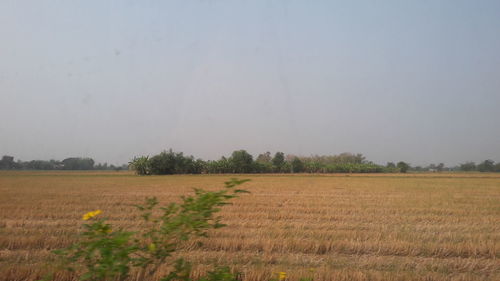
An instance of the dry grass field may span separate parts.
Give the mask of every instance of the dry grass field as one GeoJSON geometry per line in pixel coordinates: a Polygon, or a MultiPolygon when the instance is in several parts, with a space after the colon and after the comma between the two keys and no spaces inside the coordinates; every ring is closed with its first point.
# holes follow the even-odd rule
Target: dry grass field
{"type": "MultiPolygon", "coordinates": [[[[196,274],[205,270],[209,264],[226,264],[243,273],[243,281],[269,280],[277,271],[287,272],[290,280],[297,280],[301,277],[313,277],[315,281],[344,280],[500,280],[500,174],[464,174],[353,175],[244,175],[238,177],[253,179],[242,187],[252,192],[234,200],[232,205],[225,207],[221,214],[227,227],[213,231],[201,247],[195,243],[185,245],[181,253],[196,264],[196,274]]],[[[212,189],[221,188],[230,175],[164,176],[141,177],[125,172],[0,172],[0,280],[35,280],[51,269],[53,262],[52,250],[67,246],[73,242],[81,224],[82,213],[100,208],[113,224],[130,227],[140,227],[140,220],[131,204],[142,203],[144,197],[156,195],[163,204],[191,191],[193,187],[212,189]]],[[[70,273],[62,272],[56,275],[56,280],[76,280],[70,273]]]]}

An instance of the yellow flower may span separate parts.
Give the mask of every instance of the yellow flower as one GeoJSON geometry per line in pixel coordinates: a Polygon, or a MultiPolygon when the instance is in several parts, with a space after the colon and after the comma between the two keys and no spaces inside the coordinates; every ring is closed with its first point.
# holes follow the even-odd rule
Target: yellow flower
{"type": "Polygon", "coordinates": [[[153,243],[152,243],[148,245],[148,250],[151,252],[155,252],[156,250],[156,245],[153,243]]]}
{"type": "Polygon", "coordinates": [[[100,210],[95,210],[97,211],[92,211],[87,213],[83,215],[83,220],[89,220],[89,219],[94,217],[98,215],[103,212],[100,210]]]}
{"type": "Polygon", "coordinates": [[[287,276],[286,273],[287,272],[279,272],[278,275],[278,279],[281,281],[285,280],[287,276]]]}

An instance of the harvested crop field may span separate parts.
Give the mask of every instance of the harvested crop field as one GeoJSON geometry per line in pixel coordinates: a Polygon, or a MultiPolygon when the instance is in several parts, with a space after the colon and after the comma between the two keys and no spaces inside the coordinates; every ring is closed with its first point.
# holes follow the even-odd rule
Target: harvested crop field
{"type": "MultiPolygon", "coordinates": [[[[211,231],[209,238],[203,240],[203,245],[193,242],[183,246],[182,254],[196,265],[195,274],[202,272],[213,264],[227,265],[241,273],[243,281],[270,280],[275,272],[286,272],[289,280],[297,280],[301,277],[312,277],[314,281],[333,280],[500,280],[500,174],[465,173],[447,174],[433,174],[299,175],[242,175],[238,177],[252,180],[241,187],[251,192],[233,200],[233,205],[225,206],[220,214],[227,227],[211,231]]],[[[54,258],[50,251],[72,244],[82,223],[81,215],[91,210],[100,209],[112,224],[136,228],[140,227],[141,220],[131,205],[141,203],[146,196],[157,196],[163,204],[192,192],[192,188],[219,189],[231,175],[137,176],[127,172],[0,172],[0,280],[36,280],[54,268],[54,258]]],[[[65,272],[58,272],[55,280],[74,280],[75,276],[65,272]]]]}

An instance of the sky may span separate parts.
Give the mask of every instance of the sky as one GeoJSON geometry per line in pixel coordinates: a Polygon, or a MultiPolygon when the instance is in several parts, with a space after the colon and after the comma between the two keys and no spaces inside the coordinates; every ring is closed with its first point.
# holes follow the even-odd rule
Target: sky
{"type": "Polygon", "coordinates": [[[369,160],[379,163],[404,160],[416,166],[443,162],[450,166],[467,161],[500,160],[500,1],[443,1],[207,1],[112,1],[92,0],[70,1],[2,0],[0,5],[0,154],[23,160],[92,157],[95,161],[121,164],[138,155],[152,155],[169,148],[205,159],[217,159],[238,149],[245,149],[254,155],[268,151],[307,156],[313,154],[363,153],[369,160]]]}

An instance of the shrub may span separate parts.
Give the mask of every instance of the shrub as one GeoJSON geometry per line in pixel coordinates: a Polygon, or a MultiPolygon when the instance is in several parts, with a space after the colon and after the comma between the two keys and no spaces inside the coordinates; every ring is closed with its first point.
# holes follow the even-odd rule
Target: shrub
{"type": "MultiPolygon", "coordinates": [[[[84,215],[83,219],[90,222],[83,225],[84,231],[80,235],[78,242],[67,248],[54,252],[61,257],[66,269],[77,272],[81,280],[122,280],[127,279],[132,268],[142,268],[142,280],[150,279],[157,271],[160,265],[167,264],[174,267],[161,281],[171,281],[175,280],[190,281],[191,264],[181,258],[174,258],[174,254],[181,242],[194,238],[207,236],[207,230],[223,227],[220,217],[215,216],[222,206],[228,204],[230,200],[247,191],[234,188],[248,180],[230,179],[223,190],[212,192],[196,188],[194,196],[181,196],[181,203],[171,203],[162,207],[158,207],[159,203],[156,197],[146,198],[144,204],[135,206],[140,212],[146,226],[139,231],[128,231],[124,229],[117,229],[107,223],[105,218],[100,218],[101,210],[90,212],[84,215]]],[[[237,278],[224,266],[208,273],[198,281],[212,281],[216,280],[233,281],[237,278]]]]}

